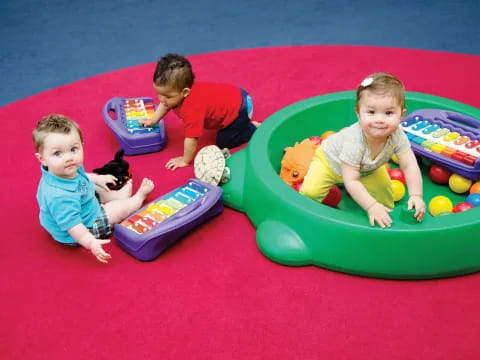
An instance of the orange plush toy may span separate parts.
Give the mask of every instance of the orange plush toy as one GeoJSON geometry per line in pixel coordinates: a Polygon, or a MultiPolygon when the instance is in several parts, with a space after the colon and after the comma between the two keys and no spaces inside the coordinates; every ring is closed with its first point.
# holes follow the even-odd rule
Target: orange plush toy
{"type": "MultiPolygon", "coordinates": [[[[313,157],[316,149],[321,143],[322,139],[316,136],[312,136],[293,146],[285,148],[285,153],[282,159],[281,164],[280,177],[297,192],[300,189],[313,157]]],[[[329,206],[336,207],[341,199],[341,191],[337,186],[333,186],[322,203],[329,206]]]]}
{"type": "Polygon", "coordinates": [[[289,185],[297,191],[299,190],[303,182],[304,177],[307,172],[316,149],[320,142],[316,143],[309,138],[304,140],[300,143],[296,143],[293,147],[289,147],[285,148],[285,153],[281,163],[280,177],[289,185]]]}

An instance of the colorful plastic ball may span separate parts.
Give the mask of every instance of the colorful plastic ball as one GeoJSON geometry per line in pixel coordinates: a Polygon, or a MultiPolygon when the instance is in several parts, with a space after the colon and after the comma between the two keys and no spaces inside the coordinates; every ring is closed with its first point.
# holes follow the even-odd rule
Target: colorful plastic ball
{"type": "Polygon", "coordinates": [[[397,155],[395,154],[394,153],[391,157],[391,159],[395,164],[399,164],[399,160],[397,155]]]}
{"type": "Polygon", "coordinates": [[[452,172],[438,165],[432,165],[429,172],[430,177],[433,182],[437,184],[447,184],[449,181],[449,179],[452,174],[452,172]]]}
{"type": "Polygon", "coordinates": [[[480,182],[477,182],[473,184],[470,188],[470,194],[476,193],[480,193],[480,182]]]}
{"type": "Polygon", "coordinates": [[[331,207],[337,207],[337,206],[341,200],[342,196],[341,189],[337,186],[335,185],[330,188],[329,192],[322,202],[324,204],[331,207]]]}
{"type": "Polygon", "coordinates": [[[466,178],[458,174],[452,174],[449,179],[449,186],[452,191],[456,193],[461,194],[467,192],[470,188],[472,184],[472,180],[466,178]]]}
{"type": "Polygon", "coordinates": [[[430,200],[428,207],[429,211],[432,216],[436,216],[440,214],[441,213],[448,212],[452,212],[453,208],[453,204],[450,199],[445,196],[444,196],[438,195],[440,196],[436,196],[430,200]]]}
{"type": "Polygon", "coordinates": [[[475,207],[480,206],[480,193],[470,193],[472,194],[468,195],[465,201],[471,204],[475,207]]]}
{"type": "Polygon", "coordinates": [[[328,138],[330,136],[336,133],[337,132],[333,131],[329,130],[330,131],[326,131],[321,135],[321,139],[324,140],[328,138]]]}
{"type": "Polygon", "coordinates": [[[427,167],[431,166],[434,163],[431,160],[424,157],[421,157],[420,162],[421,160],[421,163],[427,167]]]}
{"type": "Polygon", "coordinates": [[[406,180],[403,171],[399,168],[393,168],[389,170],[388,171],[389,175],[392,180],[398,180],[402,182],[404,184],[406,184],[406,180]]]}
{"type": "Polygon", "coordinates": [[[313,142],[316,145],[320,145],[322,141],[322,138],[318,136],[312,136],[308,138],[310,139],[309,140],[313,142]]]}
{"type": "Polygon", "coordinates": [[[395,202],[399,201],[404,197],[405,193],[405,187],[403,183],[401,181],[397,180],[392,180],[392,186],[393,198],[395,202]]]}
{"type": "Polygon", "coordinates": [[[452,211],[454,213],[462,212],[473,208],[474,206],[471,204],[467,202],[459,202],[461,203],[456,204],[452,211]]]}

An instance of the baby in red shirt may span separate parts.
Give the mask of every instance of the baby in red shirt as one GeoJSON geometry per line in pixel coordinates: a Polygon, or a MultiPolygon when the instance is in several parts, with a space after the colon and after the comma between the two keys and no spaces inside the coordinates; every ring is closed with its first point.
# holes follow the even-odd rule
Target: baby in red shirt
{"type": "Polygon", "coordinates": [[[253,104],[250,95],[243,89],[233,85],[208,82],[195,82],[191,64],[185,57],[175,54],[167,54],[158,61],[153,77],[153,87],[158,96],[160,103],[152,119],[143,119],[139,122],[144,126],[151,126],[160,121],[170,110],[174,111],[183,122],[184,126],[184,151],[183,156],[172,158],[166,164],[167,168],[173,170],[180,167],[188,166],[193,160],[197,147],[198,139],[202,134],[204,129],[218,129],[216,144],[221,148],[232,148],[248,142],[259,124],[251,120],[253,109],[253,104]]]}

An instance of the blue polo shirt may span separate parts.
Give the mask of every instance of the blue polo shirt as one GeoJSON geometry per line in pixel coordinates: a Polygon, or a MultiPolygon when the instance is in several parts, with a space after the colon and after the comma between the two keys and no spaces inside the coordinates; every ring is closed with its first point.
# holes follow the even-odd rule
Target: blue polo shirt
{"type": "Polygon", "coordinates": [[[79,168],[77,176],[73,179],[66,179],[58,177],[48,172],[44,166],[41,166],[42,175],[37,192],[37,199],[40,209],[39,219],[41,224],[51,235],[55,240],[64,243],[77,243],[68,233],[67,230],[81,223],[90,228],[101,212],[100,204],[95,196],[95,186],[88,178],[83,167],[79,168]]]}

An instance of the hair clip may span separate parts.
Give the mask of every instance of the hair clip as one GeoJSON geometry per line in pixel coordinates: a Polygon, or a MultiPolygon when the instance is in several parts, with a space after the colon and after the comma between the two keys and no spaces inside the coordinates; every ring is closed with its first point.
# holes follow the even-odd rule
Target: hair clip
{"type": "Polygon", "coordinates": [[[370,86],[373,82],[374,78],[370,76],[370,77],[365,78],[361,83],[361,86],[366,87],[370,86]]]}

